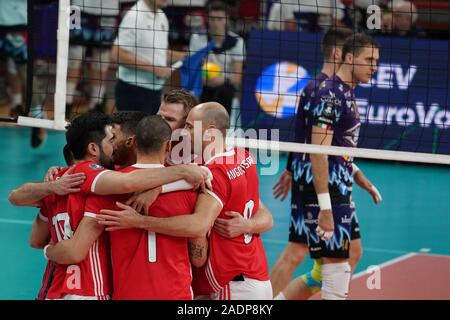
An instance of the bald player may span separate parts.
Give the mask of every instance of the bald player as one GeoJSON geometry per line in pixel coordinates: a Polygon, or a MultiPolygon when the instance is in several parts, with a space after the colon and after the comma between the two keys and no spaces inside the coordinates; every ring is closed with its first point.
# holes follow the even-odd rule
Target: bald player
{"type": "Polygon", "coordinates": [[[256,161],[248,151],[241,149],[227,149],[225,145],[226,131],[229,127],[229,116],[225,108],[217,103],[205,103],[197,106],[191,110],[186,120],[185,128],[189,134],[191,142],[191,151],[199,144],[203,162],[213,174],[212,190],[205,194],[199,194],[194,214],[165,218],[139,215],[133,208],[119,204],[123,211],[103,210],[100,223],[107,226],[107,230],[115,230],[121,228],[140,228],[159,233],[183,237],[204,237],[209,233],[210,252],[206,264],[195,272],[194,290],[198,294],[205,295],[212,299],[272,299],[272,290],[268,276],[268,265],[263,245],[259,233],[265,231],[255,228],[253,234],[245,234],[230,238],[221,237],[216,230],[212,228],[217,217],[227,219],[225,212],[230,211],[239,212],[245,220],[257,214],[260,205],[256,161]],[[206,205],[209,209],[206,213],[196,209],[206,205]],[[201,130],[196,129],[201,124],[201,130]]]}

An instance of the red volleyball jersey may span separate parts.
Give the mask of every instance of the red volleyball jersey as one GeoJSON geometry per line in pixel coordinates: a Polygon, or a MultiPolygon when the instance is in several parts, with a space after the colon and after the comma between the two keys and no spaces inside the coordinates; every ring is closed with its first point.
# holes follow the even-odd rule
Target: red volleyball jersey
{"type": "MultiPolygon", "coordinates": [[[[53,278],[46,297],[48,299],[58,299],[67,294],[85,296],[95,296],[100,300],[105,299],[112,294],[111,281],[111,270],[109,252],[109,238],[107,233],[103,232],[90,249],[88,255],[82,262],[72,265],[63,265],[57,264],[53,273],[53,278]]],[[[84,161],[75,165],[74,173],[84,172],[86,176],[86,181],[80,186],[81,192],[71,194],[64,196],[60,196],[53,194],[45,198],[40,212],[46,212],[53,244],[72,237],[82,219],[86,216],[91,217],[96,217],[85,211],[85,204],[87,196],[95,191],[95,183],[100,175],[108,171],[101,166],[91,161],[84,161]]]]}
{"type": "MultiPolygon", "coordinates": [[[[112,265],[113,269],[113,285],[114,289],[113,300],[144,300],[189,299],[193,298],[191,287],[192,277],[188,249],[188,239],[183,237],[174,237],[147,231],[143,229],[127,229],[110,232],[112,265]]],[[[150,208],[148,214],[157,217],[167,217],[190,214],[194,211],[198,193],[191,191],[180,191],[160,195],[150,208]]],[[[92,212],[107,208],[113,210],[121,210],[116,206],[115,201],[125,202],[128,196],[107,197],[92,196],[87,199],[86,207],[92,212]]],[[[121,171],[129,172],[143,168],[153,168],[162,167],[162,165],[137,164],[121,171]]]]}
{"type": "MultiPolygon", "coordinates": [[[[220,236],[213,227],[210,233],[209,247],[210,246],[209,258],[204,268],[195,270],[195,290],[202,294],[218,292],[236,276],[242,274],[250,278],[265,281],[269,279],[268,272],[268,266],[265,251],[259,234],[247,234],[230,239],[220,236]]],[[[224,206],[218,218],[229,219],[224,213],[228,211],[240,212],[245,219],[249,219],[258,212],[259,204],[259,193],[256,160],[247,150],[236,148],[221,154],[217,155],[205,163],[213,175],[212,185],[213,189],[211,194],[224,206]]]]}

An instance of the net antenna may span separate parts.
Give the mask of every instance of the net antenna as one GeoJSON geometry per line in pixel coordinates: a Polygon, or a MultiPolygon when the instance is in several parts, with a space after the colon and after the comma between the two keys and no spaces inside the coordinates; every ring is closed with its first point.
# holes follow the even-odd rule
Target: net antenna
{"type": "Polygon", "coordinates": [[[38,127],[48,129],[64,131],[67,124],[65,118],[66,94],[69,44],[70,32],[70,0],[59,0],[58,11],[57,49],[56,83],[54,98],[54,120],[40,119],[24,116],[19,116],[17,120],[18,125],[29,127],[38,127]]]}

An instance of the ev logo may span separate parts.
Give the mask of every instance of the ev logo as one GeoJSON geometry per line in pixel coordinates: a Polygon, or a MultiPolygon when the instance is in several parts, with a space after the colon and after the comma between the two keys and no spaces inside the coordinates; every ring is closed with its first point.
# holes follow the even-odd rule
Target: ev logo
{"type": "Polygon", "coordinates": [[[311,78],[306,69],[299,65],[289,62],[284,61],[270,65],[264,69],[256,83],[255,93],[256,99],[261,109],[271,116],[279,118],[286,118],[294,115],[297,107],[301,92],[311,78]]]}
{"type": "Polygon", "coordinates": [[[366,273],[371,275],[367,278],[366,283],[366,287],[370,290],[375,290],[373,289],[380,290],[381,288],[381,269],[379,266],[373,265],[368,267],[366,273]]]}

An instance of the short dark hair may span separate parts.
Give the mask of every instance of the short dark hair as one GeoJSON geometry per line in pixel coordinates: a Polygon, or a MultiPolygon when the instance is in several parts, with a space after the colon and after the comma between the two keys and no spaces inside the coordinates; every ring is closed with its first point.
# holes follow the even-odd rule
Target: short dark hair
{"type": "Polygon", "coordinates": [[[172,131],[170,127],[166,121],[162,117],[158,115],[154,115],[152,116],[148,116],[142,119],[137,126],[136,130],[136,134],[137,150],[141,153],[145,154],[149,154],[160,151],[164,143],[171,138],[172,131]]]}
{"type": "Polygon", "coordinates": [[[136,129],[138,124],[144,117],[148,116],[148,113],[140,111],[121,111],[119,112],[113,113],[110,117],[112,124],[120,125],[122,131],[129,135],[136,135],[136,129]]]}
{"type": "Polygon", "coordinates": [[[224,11],[227,17],[229,15],[229,11],[228,6],[225,2],[219,1],[212,1],[208,6],[208,12],[215,11],[224,11]]]}
{"type": "Polygon", "coordinates": [[[106,137],[105,127],[110,124],[110,117],[104,114],[97,112],[87,112],[89,113],[82,114],[71,121],[71,123],[67,126],[66,139],[68,147],[65,151],[66,153],[70,150],[74,160],[80,160],[84,159],[87,153],[87,148],[90,143],[95,143],[100,146],[102,140],[106,137]]]}
{"type": "Polygon", "coordinates": [[[63,148],[63,154],[65,161],[68,167],[74,164],[74,161],[72,153],[68,144],[66,144],[63,148]]]}
{"type": "Polygon", "coordinates": [[[361,33],[357,33],[350,37],[343,43],[342,56],[343,60],[345,60],[346,55],[350,53],[354,56],[358,56],[362,52],[364,48],[375,48],[379,49],[380,47],[378,43],[375,39],[368,35],[361,33]]]}
{"type": "Polygon", "coordinates": [[[353,35],[354,33],[353,31],[347,28],[340,28],[336,27],[338,28],[332,28],[327,31],[324,35],[322,41],[322,50],[324,58],[328,58],[331,54],[334,47],[343,45],[346,39],[353,35]]]}
{"type": "Polygon", "coordinates": [[[183,89],[174,89],[167,92],[163,95],[162,101],[165,103],[173,103],[182,104],[184,108],[185,117],[186,116],[187,116],[191,109],[197,105],[199,103],[197,98],[192,94],[188,91],[183,89]]]}

